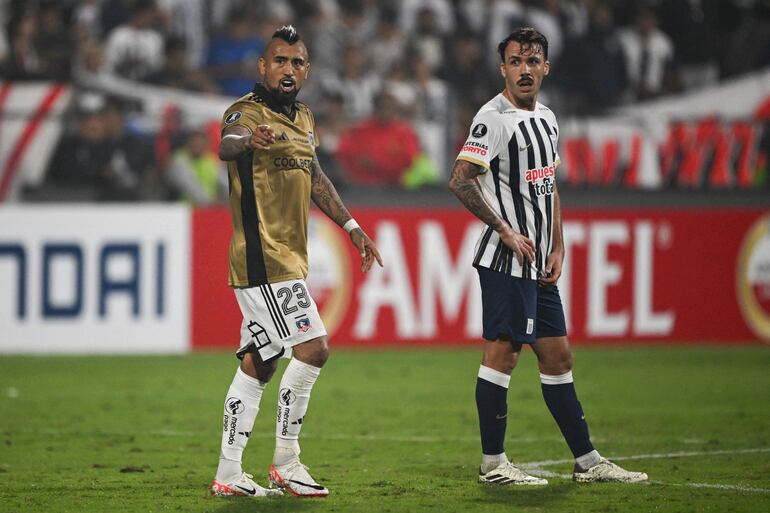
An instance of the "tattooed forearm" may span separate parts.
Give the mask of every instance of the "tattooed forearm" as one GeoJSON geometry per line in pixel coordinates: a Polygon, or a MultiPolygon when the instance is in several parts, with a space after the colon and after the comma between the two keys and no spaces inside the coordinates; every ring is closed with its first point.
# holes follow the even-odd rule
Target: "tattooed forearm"
{"type": "Polygon", "coordinates": [[[450,188],[467,209],[486,224],[496,230],[501,229],[505,222],[493,211],[484,198],[476,178],[481,172],[481,167],[464,160],[456,160],[449,183],[450,188]]]}
{"type": "Polygon", "coordinates": [[[311,197],[314,202],[319,208],[323,212],[339,226],[343,226],[352,217],[339,196],[334,186],[322,170],[316,155],[314,155],[311,170],[311,197]]]}

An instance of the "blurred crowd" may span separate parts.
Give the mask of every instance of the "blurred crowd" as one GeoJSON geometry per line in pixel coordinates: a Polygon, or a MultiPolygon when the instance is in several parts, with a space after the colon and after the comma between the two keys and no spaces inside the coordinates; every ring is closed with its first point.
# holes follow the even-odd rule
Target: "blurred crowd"
{"type": "Polygon", "coordinates": [[[98,182],[102,198],[182,199],[199,203],[222,201],[227,192],[215,151],[217,134],[211,127],[187,127],[183,122],[164,129],[146,127],[133,103],[91,90],[99,77],[111,76],[183,90],[236,98],[250,91],[258,77],[257,60],[272,32],[282,24],[295,24],[310,50],[311,76],[300,96],[316,113],[323,166],[341,187],[346,183],[414,188],[440,182],[476,110],[502,88],[496,44],[515,26],[535,26],[548,37],[552,75],[546,80],[541,99],[562,116],[601,114],[609,109],[674,92],[694,89],[770,65],[770,0],[397,0],[390,2],[367,0],[0,0],[0,73],[7,79],[68,81],[76,85],[79,95],[47,176],[50,182],[88,187],[98,182]]]}

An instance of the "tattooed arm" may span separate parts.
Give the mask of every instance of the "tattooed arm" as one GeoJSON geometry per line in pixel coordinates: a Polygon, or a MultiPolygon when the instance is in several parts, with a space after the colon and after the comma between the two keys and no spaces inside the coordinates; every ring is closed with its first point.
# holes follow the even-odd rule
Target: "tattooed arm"
{"type": "Polygon", "coordinates": [[[468,161],[458,159],[455,163],[449,183],[449,187],[467,209],[482,221],[497,232],[504,243],[514,252],[519,263],[523,264],[527,261],[531,262],[535,260],[534,244],[530,239],[514,231],[508,223],[495,213],[484,198],[477,177],[484,171],[481,167],[468,161]]]}
{"type": "MultiPolygon", "coordinates": [[[[311,167],[311,198],[321,211],[342,228],[352,217],[344,205],[334,186],[322,169],[316,155],[314,155],[311,167]]],[[[367,272],[376,260],[382,268],[382,260],[375,244],[362,229],[359,227],[352,229],[349,233],[352,242],[359,251],[362,258],[362,271],[367,272]]]]}

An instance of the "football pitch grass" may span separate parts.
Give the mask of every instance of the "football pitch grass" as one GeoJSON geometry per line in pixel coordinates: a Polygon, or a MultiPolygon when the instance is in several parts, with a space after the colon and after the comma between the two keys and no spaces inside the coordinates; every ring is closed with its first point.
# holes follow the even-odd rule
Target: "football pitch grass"
{"type": "MultiPolygon", "coordinates": [[[[550,484],[544,488],[496,487],[476,483],[479,448],[474,390],[480,355],[478,348],[362,351],[335,350],[317,383],[302,433],[303,461],[332,494],[325,499],[212,498],[207,491],[217,464],[224,397],[237,363],[232,355],[223,353],[140,357],[32,357],[0,356],[0,512],[301,512],[638,512],[770,512],[770,348],[766,347],[630,347],[576,348],[575,382],[598,450],[627,468],[649,473],[650,485],[597,484],[579,485],[570,481],[571,456],[542,400],[534,355],[526,349],[510,385],[507,454],[536,474],[549,476],[550,484]]],[[[263,486],[272,454],[276,398],[280,374],[266,389],[259,415],[244,458],[244,466],[263,486]]]]}

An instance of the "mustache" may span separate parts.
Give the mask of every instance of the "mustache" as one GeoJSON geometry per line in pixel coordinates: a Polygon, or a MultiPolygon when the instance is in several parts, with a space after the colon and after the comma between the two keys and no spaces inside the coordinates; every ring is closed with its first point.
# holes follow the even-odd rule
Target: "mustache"
{"type": "Polygon", "coordinates": [[[526,76],[521,78],[517,81],[517,85],[522,85],[526,83],[530,83],[530,84],[534,83],[534,79],[533,78],[529,76],[526,76]]]}

